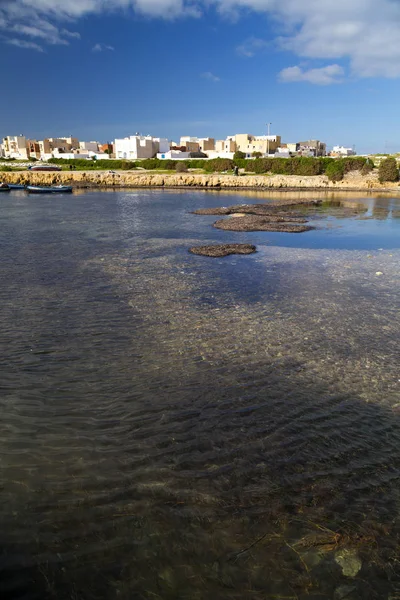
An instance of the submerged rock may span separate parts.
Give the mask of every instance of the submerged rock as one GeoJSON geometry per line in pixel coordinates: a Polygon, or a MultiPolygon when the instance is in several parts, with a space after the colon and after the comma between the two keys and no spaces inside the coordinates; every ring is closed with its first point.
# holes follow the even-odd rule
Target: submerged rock
{"type": "Polygon", "coordinates": [[[300,204],[308,206],[314,206],[320,204],[321,200],[298,200],[294,201],[286,200],[282,200],[277,204],[251,204],[233,205],[228,207],[206,208],[193,211],[193,214],[202,215],[230,215],[236,213],[240,213],[249,215],[268,216],[274,216],[278,215],[284,217],[292,216],[293,217],[298,217],[293,213],[289,212],[285,209],[294,207],[300,204]]]}
{"type": "Polygon", "coordinates": [[[355,597],[354,593],[356,590],[356,586],[352,585],[344,584],[345,585],[341,585],[337,588],[336,589],[334,593],[334,600],[353,600],[355,597]]]}
{"type": "Polygon", "coordinates": [[[342,569],[343,575],[350,577],[355,577],[362,568],[362,562],[356,550],[348,549],[343,549],[336,552],[335,557],[335,561],[342,569]]]}
{"type": "Polygon", "coordinates": [[[299,233],[309,231],[314,229],[314,227],[307,225],[297,225],[293,224],[293,220],[282,218],[278,220],[268,217],[252,216],[243,217],[232,219],[223,219],[215,222],[213,226],[216,228],[231,231],[239,231],[243,232],[260,231],[299,233]]]}
{"type": "Polygon", "coordinates": [[[222,257],[227,256],[233,254],[250,254],[256,252],[256,246],[249,244],[222,244],[218,245],[210,245],[194,247],[190,248],[189,252],[199,255],[213,257],[222,257]]]}

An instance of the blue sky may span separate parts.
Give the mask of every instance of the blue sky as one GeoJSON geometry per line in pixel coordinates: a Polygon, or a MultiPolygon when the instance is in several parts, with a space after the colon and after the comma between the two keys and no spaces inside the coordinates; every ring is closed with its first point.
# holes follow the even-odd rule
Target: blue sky
{"type": "Polygon", "coordinates": [[[138,132],[177,139],[182,135],[224,137],[237,133],[265,134],[267,122],[272,122],[271,133],[280,134],[286,142],[317,138],[332,144],[355,145],[359,152],[400,151],[400,123],[397,100],[400,90],[400,0],[284,0],[1,0],[0,5],[0,66],[3,83],[0,99],[0,136],[22,134],[34,138],[74,134],[81,139],[111,140],[138,132]]]}

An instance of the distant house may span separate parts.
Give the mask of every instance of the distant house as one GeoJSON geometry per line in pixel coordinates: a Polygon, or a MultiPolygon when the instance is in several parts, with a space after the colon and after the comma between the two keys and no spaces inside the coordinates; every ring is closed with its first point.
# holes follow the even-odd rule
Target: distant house
{"type": "Polygon", "coordinates": [[[21,136],[8,136],[3,139],[3,153],[6,158],[22,159],[27,160],[28,158],[27,140],[26,140],[25,136],[19,135],[21,136]]]}
{"type": "Polygon", "coordinates": [[[245,153],[247,158],[251,158],[255,152],[260,153],[264,156],[269,155],[274,155],[281,144],[281,136],[277,135],[268,135],[256,136],[249,134],[236,134],[234,138],[236,146],[236,151],[240,151],[245,153]]]}
{"type": "Polygon", "coordinates": [[[115,148],[115,154],[117,159],[132,159],[130,160],[152,158],[159,152],[169,151],[169,143],[167,139],[161,138],[154,138],[151,136],[145,136],[136,135],[120,139],[116,139],[114,144],[115,148]]]}
{"type": "Polygon", "coordinates": [[[334,157],[348,156],[352,156],[356,155],[355,149],[342,146],[334,146],[330,155],[334,157]]]}
{"type": "Polygon", "coordinates": [[[317,140],[310,140],[306,141],[297,143],[298,147],[298,153],[304,156],[313,156],[317,157],[326,156],[326,144],[317,140]]]}

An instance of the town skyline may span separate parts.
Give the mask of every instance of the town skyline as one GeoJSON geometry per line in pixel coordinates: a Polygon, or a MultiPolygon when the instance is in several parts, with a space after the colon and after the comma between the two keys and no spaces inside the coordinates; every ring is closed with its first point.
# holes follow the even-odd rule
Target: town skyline
{"type": "Polygon", "coordinates": [[[160,137],[144,136],[137,134],[120,138],[115,138],[113,142],[83,141],[74,136],[60,137],[47,137],[42,140],[28,139],[24,136],[5,136],[0,145],[0,158],[6,159],[47,161],[51,159],[62,159],[71,160],[76,159],[105,160],[112,158],[119,160],[136,160],[156,158],[163,160],[184,160],[194,158],[204,159],[223,158],[233,159],[239,155],[243,158],[271,157],[288,158],[295,156],[324,157],[328,155],[336,157],[356,155],[355,148],[337,145],[330,151],[325,143],[317,139],[292,142],[282,140],[281,135],[258,135],[238,133],[219,140],[211,137],[180,136],[179,142],[160,137]]]}
{"type": "Polygon", "coordinates": [[[397,40],[400,32],[400,5],[389,0],[382,0],[379,6],[371,0],[362,0],[353,4],[341,0],[316,3],[312,0],[298,2],[269,0],[156,0],[66,1],[52,6],[44,0],[16,0],[0,4],[0,67],[8,87],[0,99],[0,136],[23,133],[29,138],[42,139],[51,131],[57,136],[72,132],[82,139],[108,140],[136,132],[177,139],[181,134],[222,138],[235,131],[253,131],[260,135],[266,122],[285,139],[321,138],[331,147],[338,143],[356,147],[360,153],[400,151],[400,124],[397,118],[397,98],[400,91],[400,64],[397,40]]]}

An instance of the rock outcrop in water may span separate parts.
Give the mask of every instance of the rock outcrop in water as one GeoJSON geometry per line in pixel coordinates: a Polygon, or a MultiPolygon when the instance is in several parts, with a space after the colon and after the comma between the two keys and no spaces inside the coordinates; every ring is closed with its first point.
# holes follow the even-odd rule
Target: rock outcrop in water
{"type": "MultiPolygon", "coordinates": [[[[287,218],[288,214],[287,209],[293,206],[297,206],[300,204],[307,206],[317,206],[321,204],[322,200],[311,200],[307,199],[302,201],[300,200],[285,200],[281,199],[278,204],[249,204],[235,205],[227,207],[206,208],[194,210],[192,214],[203,215],[230,215],[235,214],[254,215],[270,217],[283,217],[287,218]]],[[[294,212],[290,212],[290,216],[299,220],[296,222],[307,222],[300,216],[298,217],[294,212]]]]}
{"type": "Polygon", "coordinates": [[[244,255],[251,254],[256,252],[256,246],[249,244],[222,244],[218,245],[208,245],[189,248],[189,252],[194,254],[211,257],[222,257],[227,256],[233,254],[240,254],[244,255]]]}
{"type": "Polygon", "coordinates": [[[282,218],[280,222],[276,222],[268,217],[250,216],[244,216],[239,218],[223,219],[215,222],[213,227],[229,231],[244,232],[264,231],[275,232],[298,233],[309,231],[314,229],[314,227],[307,225],[294,225],[292,220],[282,218]]]}

